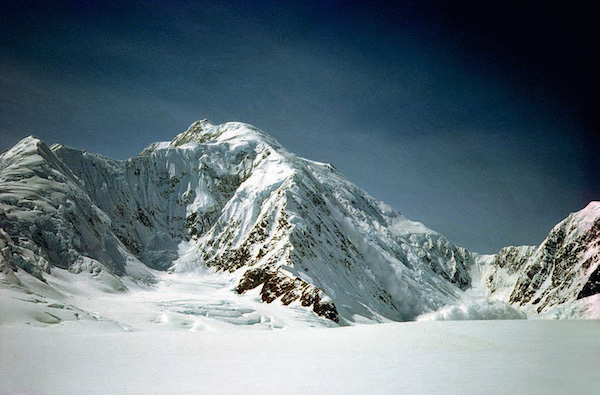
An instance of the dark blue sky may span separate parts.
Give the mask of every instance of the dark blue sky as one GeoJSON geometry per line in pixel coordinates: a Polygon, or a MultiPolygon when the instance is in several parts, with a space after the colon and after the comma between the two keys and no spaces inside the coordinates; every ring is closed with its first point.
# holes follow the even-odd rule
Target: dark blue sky
{"type": "Polygon", "coordinates": [[[0,1],[0,151],[6,150],[23,137],[33,133],[48,143],[58,142],[119,158],[131,157],[151,142],[169,140],[196,119],[207,118],[216,123],[235,120],[251,123],[275,137],[292,152],[314,160],[330,162],[367,192],[395,207],[411,219],[421,221],[458,244],[480,252],[492,252],[508,244],[538,244],[555,223],[600,196],[597,129],[593,96],[597,87],[597,60],[592,60],[597,34],[591,23],[592,9],[552,5],[541,8],[526,2],[466,2],[456,1],[380,2],[330,1],[195,1],[0,1]]]}

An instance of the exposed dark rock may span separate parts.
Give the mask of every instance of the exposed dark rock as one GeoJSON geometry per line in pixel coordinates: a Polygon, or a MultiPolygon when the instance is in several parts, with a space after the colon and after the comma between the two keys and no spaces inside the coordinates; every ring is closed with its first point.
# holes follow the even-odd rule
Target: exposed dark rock
{"type": "Polygon", "coordinates": [[[138,209],[136,215],[137,218],[143,225],[147,227],[151,227],[152,225],[152,223],[150,219],[142,209],[138,209]]]}
{"type": "Polygon", "coordinates": [[[254,268],[246,271],[236,287],[236,292],[242,293],[255,288],[262,284],[262,288],[260,292],[261,300],[267,303],[271,303],[280,298],[281,304],[288,305],[298,299],[303,307],[313,307],[313,311],[318,315],[331,320],[337,323],[339,319],[338,313],[334,303],[327,297],[322,290],[298,278],[292,278],[278,271],[275,271],[264,268],[254,268]]]}
{"type": "Polygon", "coordinates": [[[590,296],[600,293],[600,267],[599,265],[589,278],[582,289],[577,296],[577,299],[581,299],[590,296]]]}
{"type": "Polygon", "coordinates": [[[245,266],[250,266],[249,264],[250,254],[248,250],[244,245],[241,248],[235,249],[225,251],[223,254],[218,256],[207,262],[207,266],[213,266],[220,270],[224,270],[232,272],[245,266]]]}
{"type": "Polygon", "coordinates": [[[339,322],[339,318],[337,310],[335,306],[332,301],[328,300],[328,301],[319,300],[313,304],[313,311],[318,315],[322,316],[333,321],[337,323],[339,322]]]}
{"type": "Polygon", "coordinates": [[[247,291],[255,288],[264,283],[274,273],[269,272],[265,269],[261,268],[254,268],[246,271],[241,279],[235,289],[237,293],[241,294],[247,291]]]}

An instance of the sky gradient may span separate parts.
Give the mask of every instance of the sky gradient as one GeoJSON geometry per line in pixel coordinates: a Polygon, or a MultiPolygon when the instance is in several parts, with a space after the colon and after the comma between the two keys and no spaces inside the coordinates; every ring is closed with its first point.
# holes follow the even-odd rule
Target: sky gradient
{"type": "Polygon", "coordinates": [[[292,152],[310,159],[332,163],[361,188],[410,217],[446,235],[453,242],[479,252],[494,252],[506,245],[538,244],[553,226],[569,214],[600,198],[597,122],[594,97],[597,87],[597,61],[592,59],[595,38],[590,9],[547,6],[541,9],[526,2],[479,4],[475,2],[233,1],[214,2],[192,1],[52,1],[0,1],[0,152],[32,133],[49,144],[56,142],[122,159],[135,155],[151,142],[169,140],[197,119],[207,118],[213,122],[244,121],[266,131],[292,152]]]}

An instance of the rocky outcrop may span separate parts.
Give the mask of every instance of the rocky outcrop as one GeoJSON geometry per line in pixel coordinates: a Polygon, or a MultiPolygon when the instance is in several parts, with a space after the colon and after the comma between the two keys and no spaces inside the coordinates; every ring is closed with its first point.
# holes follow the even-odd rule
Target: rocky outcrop
{"type": "Polygon", "coordinates": [[[304,307],[312,307],[312,309],[317,315],[322,316],[335,322],[339,322],[339,318],[337,310],[334,304],[328,296],[321,290],[306,282],[299,278],[293,278],[276,270],[272,271],[261,268],[254,268],[246,271],[240,280],[236,288],[236,292],[241,293],[254,289],[261,285],[260,295],[263,302],[270,303],[279,298],[285,306],[297,301],[304,307]]]}

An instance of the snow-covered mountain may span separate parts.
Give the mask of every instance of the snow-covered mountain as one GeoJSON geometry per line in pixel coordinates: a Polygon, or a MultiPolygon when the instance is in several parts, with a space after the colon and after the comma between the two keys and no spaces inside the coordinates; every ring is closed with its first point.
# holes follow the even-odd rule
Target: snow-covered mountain
{"type": "Polygon", "coordinates": [[[551,317],[562,318],[586,316],[600,317],[600,202],[591,202],[587,207],[571,215],[555,226],[539,246],[506,247],[501,250],[484,270],[484,287],[490,296],[502,299],[522,308],[529,314],[544,314],[551,317]]]}
{"type": "Polygon", "coordinates": [[[140,279],[153,277],[146,267],[127,249],[113,231],[111,220],[82,188],[80,179],[41,141],[33,137],[27,137],[0,157],[0,262],[6,275],[6,267],[20,268],[43,281],[44,274],[51,274],[54,267],[69,270],[76,273],[85,272],[113,283],[115,289],[124,288],[121,283],[121,277],[140,279]]]}
{"type": "MultiPolygon", "coordinates": [[[[100,288],[112,292],[151,285],[162,272],[204,275],[216,272],[230,279],[231,292],[291,307],[310,309],[316,314],[342,324],[394,320],[410,320],[448,305],[458,304],[475,291],[521,306],[535,305],[538,312],[556,305],[563,306],[597,292],[597,225],[586,225],[595,208],[569,218],[552,239],[536,249],[527,247],[505,249],[495,257],[479,256],[449,242],[445,237],[416,222],[408,220],[390,206],[376,200],[347,180],[333,166],[304,159],[287,151],[271,137],[250,125],[232,122],[217,126],[205,120],[196,122],[169,142],[153,143],[134,158],[120,161],[59,145],[49,146],[30,136],[0,157],[0,264],[5,284],[19,285],[20,269],[46,282],[60,269],[89,278],[100,288]]],[[[578,307],[580,316],[586,310],[578,307]]]]}

